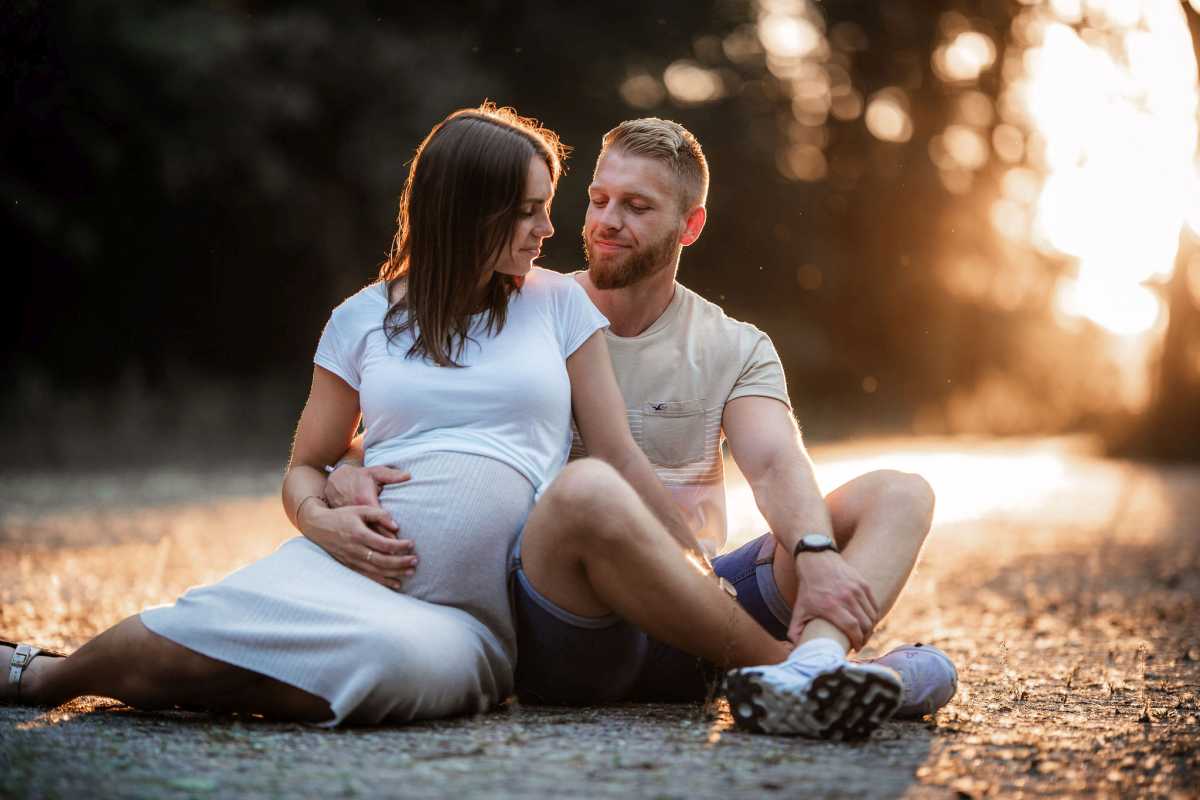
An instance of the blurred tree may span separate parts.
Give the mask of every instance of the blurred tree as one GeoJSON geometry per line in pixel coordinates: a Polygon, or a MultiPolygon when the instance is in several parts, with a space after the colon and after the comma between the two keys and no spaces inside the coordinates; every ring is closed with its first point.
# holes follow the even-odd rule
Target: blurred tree
{"type": "MultiPolygon", "coordinates": [[[[1154,389],[1148,413],[1131,433],[1117,443],[1118,450],[1164,458],[1200,460],[1200,245],[1196,232],[1185,227],[1182,233],[1174,271],[1166,287],[1169,318],[1160,355],[1154,366],[1154,389]]],[[[1187,17],[1194,53],[1200,64],[1200,16],[1192,12],[1187,17]]]]}
{"type": "MultiPolygon", "coordinates": [[[[1037,192],[1021,168],[1036,138],[1005,118],[1006,63],[1021,60],[1010,33],[1034,6],[1001,0],[887,0],[878,4],[804,0],[617,1],[604,7],[494,0],[404,5],[352,0],[334,12],[313,0],[291,3],[14,0],[1,29],[0,231],[19,270],[11,271],[2,360],[6,375],[51,375],[46,392],[15,393],[22,421],[41,400],[107,387],[180,384],[179,373],[247,380],[283,372],[300,393],[311,350],[331,304],[371,279],[392,235],[397,198],[412,150],[430,126],[450,110],[489,98],[545,120],[577,148],[558,195],[547,265],[577,269],[586,184],[602,133],[622,118],[651,114],[679,119],[703,142],[714,176],[707,233],[683,258],[683,282],[772,334],[783,357],[802,422],[810,432],[868,428],[1024,432],[1093,424],[1113,381],[1102,360],[1110,341],[1093,328],[1065,329],[1055,320],[1054,289],[1071,264],[996,232],[996,197],[1037,192]]],[[[1194,330],[1174,299],[1159,394],[1163,409],[1190,403],[1182,376],[1194,330]]],[[[1177,270],[1171,297],[1187,291],[1177,270]]]]}

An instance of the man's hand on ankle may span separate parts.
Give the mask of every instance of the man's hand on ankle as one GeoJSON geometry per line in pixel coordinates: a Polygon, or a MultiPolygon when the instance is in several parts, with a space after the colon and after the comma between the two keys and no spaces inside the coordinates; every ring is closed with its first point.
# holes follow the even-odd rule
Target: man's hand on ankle
{"type": "Polygon", "coordinates": [[[796,600],[788,633],[789,640],[797,641],[808,622],[815,619],[824,620],[838,629],[848,638],[853,649],[861,649],[869,639],[878,620],[878,610],[869,585],[858,571],[838,553],[830,550],[818,552],[800,552],[796,557],[798,584],[796,600]]]}
{"type": "Polygon", "coordinates": [[[331,508],[338,508],[348,506],[380,506],[379,496],[384,486],[408,481],[411,477],[410,473],[387,466],[364,467],[358,464],[343,462],[336,467],[329,476],[326,485],[324,497],[331,508]]]}

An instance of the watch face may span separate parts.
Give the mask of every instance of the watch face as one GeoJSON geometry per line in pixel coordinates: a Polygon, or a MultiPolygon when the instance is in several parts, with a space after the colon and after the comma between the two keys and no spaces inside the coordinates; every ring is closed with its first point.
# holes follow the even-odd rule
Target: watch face
{"type": "Polygon", "coordinates": [[[805,546],[810,548],[827,547],[832,544],[832,540],[827,535],[815,534],[807,534],[802,537],[802,541],[805,546]]]}

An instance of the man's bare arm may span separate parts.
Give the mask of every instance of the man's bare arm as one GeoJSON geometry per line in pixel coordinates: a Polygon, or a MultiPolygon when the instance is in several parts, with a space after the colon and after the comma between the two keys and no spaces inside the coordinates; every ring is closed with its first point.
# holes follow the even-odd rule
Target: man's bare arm
{"type": "MultiPolygon", "coordinates": [[[[812,463],[791,413],[782,402],[768,397],[746,396],[728,402],[721,421],[734,459],[752,488],[758,506],[780,544],[791,554],[802,536],[812,532],[834,537],[830,515],[815,479],[812,463]]],[[[788,637],[795,639],[808,621],[822,618],[842,631],[857,650],[869,637],[879,615],[869,586],[859,572],[834,551],[799,553],[795,558],[799,585],[788,637]]]]}

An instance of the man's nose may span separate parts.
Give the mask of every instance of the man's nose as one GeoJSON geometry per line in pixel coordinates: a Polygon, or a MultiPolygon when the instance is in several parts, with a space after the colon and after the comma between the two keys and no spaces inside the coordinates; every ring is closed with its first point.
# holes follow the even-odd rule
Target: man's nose
{"type": "Polygon", "coordinates": [[[599,209],[597,220],[598,227],[607,230],[618,230],[622,227],[620,213],[615,207],[615,203],[606,203],[603,208],[599,209]]]}

